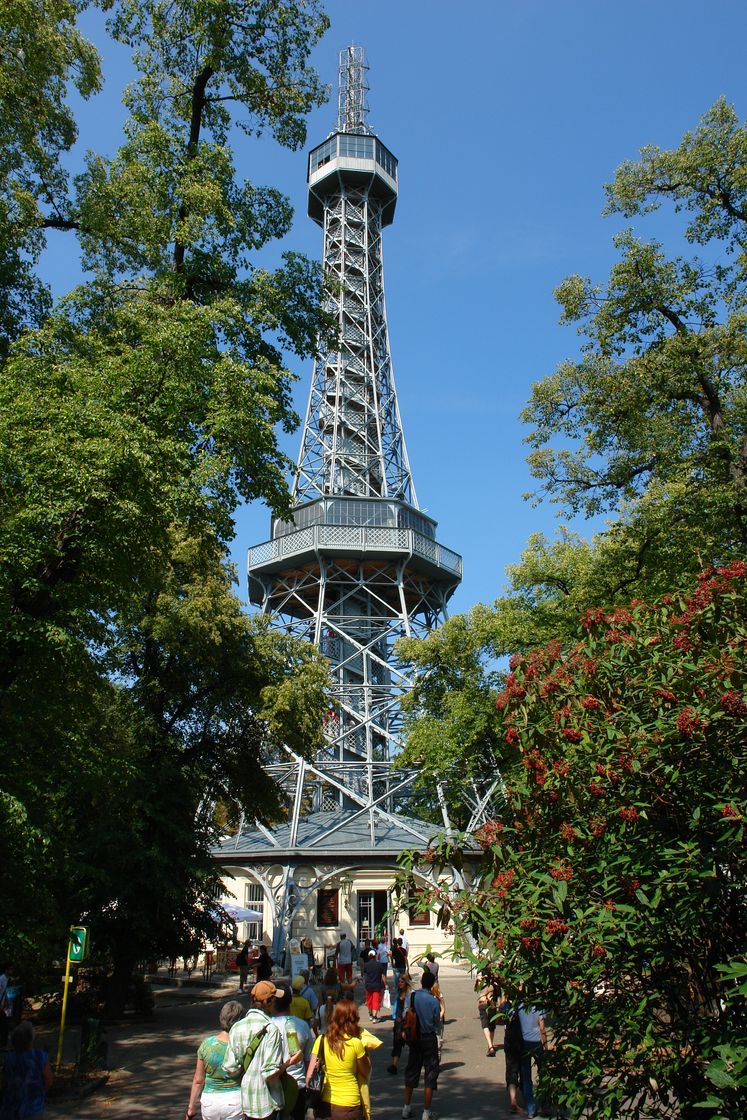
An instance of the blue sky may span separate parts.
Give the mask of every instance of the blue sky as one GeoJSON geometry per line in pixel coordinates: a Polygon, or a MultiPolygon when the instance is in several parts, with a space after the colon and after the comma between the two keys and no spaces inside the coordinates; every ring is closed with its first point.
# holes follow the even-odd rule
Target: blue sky
{"type": "MultiPolygon", "coordinates": [[[[338,50],[353,41],[366,47],[370,68],[370,124],[399,160],[399,202],[394,224],[384,233],[385,279],[393,361],[407,443],[420,503],[439,521],[439,539],[464,555],[464,582],[452,601],[452,611],[491,601],[505,586],[504,566],[517,561],[531,531],[556,532],[556,510],[547,504],[535,509],[521,497],[531,487],[519,414],[534,383],[579,349],[574,328],[560,327],[552,289],[572,271],[603,280],[614,258],[611,240],[621,221],[602,217],[603,189],[617,165],[648,143],[672,147],[722,93],[747,118],[747,80],[744,61],[747,9],[742,0],[630,0],[618,4],[577,0],[474,0],[459,5],[439,0],[332,0],[327,5],[333,26],[314,54],[324,80],[336,84],[338,50]]],[[[320,257],[322,232],[305,215],[306,152],[286,153],[268,140],[240,140],[237,163],[244,175],[284,189],[296,208],[294,228],[283,246],[320,257]]],[[[106,42],[100,16],[88,14],[83,26],[104,52],[108,81],[103,94],[79,111],[81,138],[73,163],[87,146],[113,153],[122,117],[118,98],[127,76],[127,52],[106,42]]],[[[269,513],[260,504],[241,511],[233,553],[246,594],[245,549],[269,536],[269,513]]],[[[44,258],[44,268],[59,293],[79,279],[70,266],[69,244],[57,238],[44,258]]],[[[680,221],[664,214],[638,222],[637,229],[676,248],[680,221]]],[[[309,122],[309,147],[319,143],[335,124],[335,95],[309,122]]],[[[305,411],[311,364],[291,363],[298,374],[297,408],[305,411]]],[[[301,433],[284,444],[295,459],[301,433]]]]}

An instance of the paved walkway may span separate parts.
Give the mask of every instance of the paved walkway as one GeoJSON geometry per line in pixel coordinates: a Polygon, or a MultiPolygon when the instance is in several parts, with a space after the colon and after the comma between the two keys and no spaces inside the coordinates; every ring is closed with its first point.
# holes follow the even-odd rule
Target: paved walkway
{"type": "MultiPolygon", "coordinates": [[[[193,1073],[196,1049],[202,1037],[218,1029],[218,1011],[223,1002],[237,993],[226,986],[204,989],[186,987],[158,992],[154,1021],[110,1027],[107,1034],[110,1065],[116,1070],[108,1085],[80,1103],[51,1101],[48,1108],[49,1119],[62,1117],[78,1120],[122,1120],[147,1116],[167,1120],[183,1120],[193,1073]]],[[[440,980],[446,1001],[447,1018],[439,1089],[433,1103],[440,1120],[509,1120],[502,1051],[492,1059],[486,1058],[471,977],[456,967],[442,964],[440,980]]],[[[364,1007],[361,1021],[384,1039],[385,1045],[373,1053],[372,1096],[373,1120],[401,1120],[403,1076],[388,1075],[392,1028],[390,1019],[376,1026],[369,1024],[364,1007]]],[[[413,1097],[413,1120],[421,1120],[422,1088],[413,1097]]],[[[71,1030],[68,1042],[72,1058],[77,1031],[71,1030]]],[[[406,1051],[400,1060],[404,1069],[406,1051]]]]}

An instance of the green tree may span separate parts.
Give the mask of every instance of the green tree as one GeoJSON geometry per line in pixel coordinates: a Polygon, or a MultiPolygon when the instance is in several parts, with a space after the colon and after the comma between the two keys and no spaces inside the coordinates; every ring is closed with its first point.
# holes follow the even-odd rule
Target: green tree
{"type": "Polygon", "coordinates": [[[619,517],[609,540],[615,557],[610,591],[624,568],[643,594],[744,549],[747,538],[747,470],[745,298],[747,277],[744,250],[747,233],[747,130],[724,100],[717,102],[674,151],[644,148],[640,160],[622,164],[607,190],[607,212],[642,217],[666,202],[689,215],[685,239],[703,250],[703,255],[669,255],[658,241],[642,241],[628,229],[614,238],[621,257],[603,286],[577,275],[564,280],[556,293],[563,311],[562,321],[576,323],[584,341],[580,359],[569,361],[534,387],[524,418],[532,425],[530,464],[543,494],[572,512],[588,515],[611,512],[619,517]]]}
{"type": "Polygon", "coordinates": [[[398,761],[405,767],[416,766],[422,773],[414,788],[420,793],[416,803],[420,816],[442,822],[441,809],[432,796],[434,777],[441,782],[450,818],[455,827],[467,827],[470,812],[463,797],[463,783],[497,769],[502,743],[495,727],[494,704],[496,690],[502,677],[495,663],[496,652],[492,628],[492,611],[478,604],[468,614],[454,616],[424,639],[400,639],[396,650],[403,661],[417,670],[414,688],[403,697],[406,743],[398,761]]]}
{"type": "MultiPolygon", "coordinates": [[[[745,819],[747,812],[747,628],[747,564],[738,562],[704,573],[695,587],[648,604],[587,611],[582,621],[585,636],[564,652],[557,641],[515,658],[498,701],[497,722],[506,744],[503,766],[505,802],[475,836],[485,853],[467,890],[454,894],[439,888],[432,900],[442,903],[441,920],[477,940],[476,961],[489,965],[510,997],[544,1007],[552,1018],[554,1039],[542,1078],[548,1098],[574,1115],[632,1116],[738,1116],[746,1106],[747,1004],[739,987],[747,930],[745,819]]],[[[410,862],[438,863],[451,857],[449,842],[413,855],[410,862]]]]}
{"type": "Polygon", "coordinates": [[[72,0],[7,0],[0,10],[0,232],[0,360],[6,356],[8,345],[24,329],[39,324],[52,305],[48,289],[35,270],[44,242],[43,229],[56,223],[55,200],[67,193],[68,179],[59,158],[72,147],[78,132],[66,99],[68,82],[86,98],[100,88],[101,78],[97,52],[79,33],[75,21],[82,4],[72,0]]]}
{"type": "Polygon", "coordinates": [[[46,889],[48,922],[34,933],[20,921],[4,935],[4,953],[44,954],[73,918],[86,913],[115,966],[115,1004],[135,958],[174,949],[174,938],[204,929],[217,882],[209,854],[215,801],[270,817],[277,803],[261,763],[281,739],[309,752],[319,738],[325,667],[309,650],[246,621],[233,594],[227,551],[237,502],[261,497],[279,513],[287,511],[286,460],[277,447],[276,428],[296,425],[284,352],[309,354],[319,327],[320,270],[291,253],[274,272],[254,266],[252,253],[289,230],[291,207],[277,191],[236,179],[230,142],[233,127],[253,136],[265,129],[291,148],[304,142],[304,115],[324,94],[307,54],[328,23],[316,3],[112,3],[111,32],[132,48],[137,77],[124,96],[129,113],[123,146],[111,160],[92,153],[71,186],[58,162],[76,136],[64,84],[74,76],[82,94],[99,84],[97,55],[73,28],[77,4],[17,3],[21,29],[0,56],[0,88],[12,110],[2,119],[17,156],[0,165],[0,194],[15,223],[7,241],[21,263],[7,272],[5,329],[10,346],[0,356],[0,546],[4,560],[0,586],[0,706],[7,759],[2,812],[10,826],[1,880],[8,898],[18,896],[13,855],[30,851],[32,837],[45,854],[46,883],[34,857],[23,890],[46,889]],[[90,279],[53,309],[32,268],[49,227],[77,238],[90,279]],[[18,67],[28,46],[35,65],[18,67]]]}
{"type": "Polygon", "coordinates": [[[607,191],[607,212],[644,217],[666,202],[689,216],[685,239],[704,255],[669,256],[657,241],[641,241],[628,230],[614,238],[621,257],[603,286],[573,275],[557,288],[564,322],[577,324],[582,340],[581,355],[536,384],[522,418],[532,425],[530,465],[541,485],[535,499],[550,499],[566,514],[611,517],[590,541],[564,527],[554,540],[534,533],[518,564],[508,566],[509,588],[492,603],[448,623],[443,636],[402,644],[405,658],[432,675],[413,697],[408,756],[422,760],[431,776],[448,765],[478,766],[482,751],[492,767],[500,765],[490,738],[463,726],[462,707],[484,716],[496,686],[495,659],[555,640],[575,642],[578,617],[587,607],[625,603],[635,596],[658,597],[709,563],[720,563],[744,552],[747,528],[745,494],[747,479],[747,341],[745,337],[747,206],[747,130],[730,106],[720,100],[674,151],[645,148],[639,160],[622,164],[607,191]],[[468,635],[464,652],[449,638],[463,632],[468,635]]]}

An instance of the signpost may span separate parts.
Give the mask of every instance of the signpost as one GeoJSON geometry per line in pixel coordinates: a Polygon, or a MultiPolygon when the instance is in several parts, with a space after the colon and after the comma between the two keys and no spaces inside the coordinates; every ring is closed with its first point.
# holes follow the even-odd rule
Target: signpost
{"type": "Polygon", "coordinates": [[[89,928],[82,926],[71,926],[66,961],[66,969],[64,979],[63,996],[60,1028],[55,1067],[59,1071],[61,1063],[71,968],[71,964],[83,962],[89,956],[89,928]]]}

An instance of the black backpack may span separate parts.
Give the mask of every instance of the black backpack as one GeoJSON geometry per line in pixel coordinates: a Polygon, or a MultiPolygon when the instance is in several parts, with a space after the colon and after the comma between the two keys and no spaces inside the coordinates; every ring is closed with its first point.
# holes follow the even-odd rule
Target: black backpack
{"type": "Polygon", "coordinates": [[[509,1015],[505,1026],[504,1043],[504,1047],[506,1051],[518,1052],[522,1050],[523,1044],[523,1038],[518,1011],[512,1011],[509,1015]]]}

